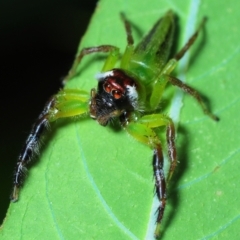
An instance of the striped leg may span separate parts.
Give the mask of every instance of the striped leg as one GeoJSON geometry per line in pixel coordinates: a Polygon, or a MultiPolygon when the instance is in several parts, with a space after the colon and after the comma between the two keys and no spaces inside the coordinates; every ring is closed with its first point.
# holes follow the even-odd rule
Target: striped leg
{"type": "Polygon", "coordinates": [[[30,163],[34,156],[38,154],[39,150],[39,141],[41,137],[50,124],[52,122],[60,118],[80,115],[86,113],[88,110],[88,93],[84,91],[76,90],[62,90],[48,101],[43,110],[34,124],[30,133],[20,154],[18,159],[14,173],[13,187],[13,191],[11,197],[11,201],[15,203],[18,199],[20,187],[23,185],[27,169],[27,165],[30,163]]]}

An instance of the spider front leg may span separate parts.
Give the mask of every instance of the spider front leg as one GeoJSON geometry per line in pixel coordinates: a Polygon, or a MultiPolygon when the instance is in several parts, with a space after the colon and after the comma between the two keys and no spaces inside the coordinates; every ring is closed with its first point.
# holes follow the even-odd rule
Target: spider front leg
{"type": "Polygon", "coordinates": [[[168,117],[162,114],[152,114],[150,115],[146,115],[139,119],[135,122],[130,122],[129,124],[127,120],[123,121],[122,122],[126,131],[137,140],[147,145],[154,150],[153,159],[153,170],[155,181],[156,193],[160,203],[158,210],[157,220],[157,224],[155,232],[155,236],[158,237],[160,230],[160,226],[163,216],[165,208],[167,197],[166,180],[163,169],[164,165],[164,160],[163,156],[161,143],[159,138],[156,133],[153,129],[162,126],[166,126],[167,128],[166,135],[168,148],[168,152],[170,163],[170,167],[168,172],[167,181],[169,181],[175,169],[177,162],[176,158],[175,135],[175,129],[172,120],[168,117]]]}
{"type": "Polygon", "coordinates": [[[82,60],[85,56],[93,53],[102,52],[109,52],[109,55],[104,64],[102,71],[103,72],[107,71],[113,68],[118,60],[119,56],[119,48],[116,47],[111,45],[101,45],[101,46],[85,48],[81,50],[79,54],[76,56],[73,64],[68,74],[63,81],[63,85],[64,84],[70,79],[76,75],[76,71],[82,60]]]}
{"type": "Polygon", "coordinates": [[[27,165],[31,162],[32,158],[39,152],[39,141],[44,132],[48,127],[50,123],[55,121],[60,118],[70,117],[75,116],[79,116],[83,114],[88,112],[88,103],[89,95],[86,91],[71,89],[65,89],[67,90],[62,90],[57,94],[52,97],[46,104],[44,109],[39,116],[37,120],[34,124],[31,131],[21,152],[18,159],[14,174],[13,187],[13,191],[11,197],[11,201],[15,203],[18,199],[20,187],[23,185],[27,169],[27,165]]]}
{"type": "MultiPolygon", "coordinates": [[[[81,62],[83,58],[87,55],[94,53],[102,52],[103,53],[109,53],[109,55],[106,60],[102,69],[101,72],[105,72],[111,70],[119,59],[120,54],[119,52],[119,48],[116,47],[111,45],[103,45],[95,47],[83,48],[80,52],[75,58],[74,62],[68,74],[63,81],[63,85],[64,84],[70,79],[76,75],[76,73],[77,69],[81,62]]],[[[123,68],[127,67],[130,58],[133,52],[134,48],[133,44],[134,42],[132,35],[131,28],[131,26],[129,22],[126,18],[123,13],[121,13],[121,17],[124,24],[125,30],[127,37],[127,43],[128,43],[124,54],[123,55],[121,62],[121,68],[123,68]]]]}

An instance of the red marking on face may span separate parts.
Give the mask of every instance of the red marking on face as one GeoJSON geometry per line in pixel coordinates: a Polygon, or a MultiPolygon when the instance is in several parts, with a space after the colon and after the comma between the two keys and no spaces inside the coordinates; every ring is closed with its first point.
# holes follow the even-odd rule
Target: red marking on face
{"type": "Polygon", "coordinates": [[[104,90],[108,93],[112,95],[114,98],[115,99],[120,99],[125,93],[128,86],[135,86],[135,83],[133,79],[132,79],[123,72],[123,71],[115,69],[114,71],[113,69],[113,76],[110,76],[106,77],[106,79],[103,85],[104,90]]]}
{"type": "Polygon", "coordinates": [[[104,83],[103,87],[106,92],[112,95],[115,99],[119,99],[123,96],[124,92],[125,92],[123,87],[119,84],[118,84],[114,78],[108,78],[108,80],[104,83]]]}

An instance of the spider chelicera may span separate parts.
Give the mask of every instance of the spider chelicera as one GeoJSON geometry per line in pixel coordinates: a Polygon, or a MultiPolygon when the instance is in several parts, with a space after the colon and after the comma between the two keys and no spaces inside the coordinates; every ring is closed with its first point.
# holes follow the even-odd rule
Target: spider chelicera
{"type": "Polygon", "coordinates": [[[78,116],[87,116],[97,121],[100,125],[105,126],[114,118],[118,118],[124,130],[134,138],[153,149],[153,171],[155,182],[156,193],[159,200],[159,206],[157,210],[157,224],[154,236],[159,237],[160,226],[163,216],[167,198],[166,189],[166,185],[173,175],[177,162],[177,157],[175,143],[175,129],[174,124],[171,118],[160,112],[159,107],[160,102],[167,84],[174,85],[188,93],[197,100],[204,112],[214,120],[219,120],[216,116],[210,113],[203,102],[201,97],[197,91],[184,83],[180,80],[170,75],[179,61],[194,42],[204,22],[204,19],[199,27],[186,44],[176,55],[170,58],[170,54],[174,35],[174,15],[172,11],[168,11],[161,19],[159,19],[150,31],[135,48],[134,45],[130,24],[123,14],[120,14],[124,23],[127,36],[127,46],[124,53],[120,58],[119,48],[111,45],[104,45],[82,49],[75,59],[73,66],[65,80],[65,82],[75,76],[77,68],[84,56],[94,53],[104,52],[109,54],[100,73],[97,75],[98,85],[97,89],[93,88],[90,92],[84,90],[74,89],[62,89],[48,101],[32,128],[31,132],[18,159],[14,175],[14,186],[11,200],[14,202],[18,200],[19,190],[23,183],[27,166],[38,149],[39,140],[43,133],[47,128],[49,124],[60,118],[64,118],[78,116]],[[155,129],[162,126],[166,126],[166,135],[170,166],[166,179],[163,169],[163,155],[161,143],[155,129]],[[120,64],[118,68],[116,66],[120,59],[120,64]]]}

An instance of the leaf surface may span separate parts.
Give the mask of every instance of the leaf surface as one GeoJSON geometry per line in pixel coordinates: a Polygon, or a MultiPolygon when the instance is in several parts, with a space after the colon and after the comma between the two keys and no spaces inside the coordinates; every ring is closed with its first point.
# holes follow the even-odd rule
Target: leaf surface
{"type": "MultiPolygon", "coordinates": [[[[179,45],[183,46],[184,40],[204,15],[208,17],[205,32],[199,39],[188,56],[190,62],[181,64],[177,74],[186,79],[187,83],[196,88],[208,98],[211,108],[220,118],[220,122],[216,123],[203,114],[197,103],[189,96],[184,95],[180,118],[175,108],[180,109],[182,95],[177,91],[169,113],[175,119],[179,119],[177,143],[179,166],[170,186],[168,202],[162,226],[162,239],[237,239],[240,219],[239,200],[240,194],[238,190],[240,183],[239,173],[240,139],[239,130],[240,89],[238,68],[240,57],[240,47],[239,43],[240,31],[238,24],[240,3],[233,1],[161,1],[157,0],[147,1],[101,0],[98,5],[87,32],[81,42],[80,48],[108,44],[118,46],[123,50],[127,43],[123,25],[118,14],[123,11],[128,18],[144,35],[168,9],[173,9],[179,19],[180,32],[179,45]]],[[[1,228],[0,239],[153,239],[156,205],[156,200],[153,193],[153,183],[151,162],[152,152],[149,148],[137,142],[122,131],[100,126],[90,119],[81,118],[74,120],[61,120],[54,125],[45,142],[39,161],[31,169],[25,185],[20,194],[20,201],[10,205],[5,221],[1,228]]],[[[103,62],[97,55],[86,57],[81,65],[80,74],[67,86],[88,90],[97,85],[94,76],[101,69],[103,62]]],[[[133,30],[136,43],[141,37],[133,30]]]]}

